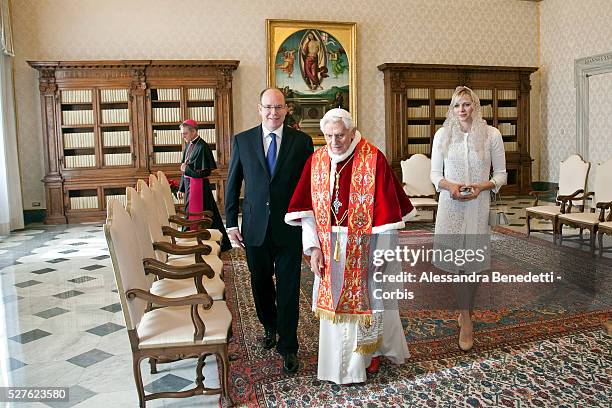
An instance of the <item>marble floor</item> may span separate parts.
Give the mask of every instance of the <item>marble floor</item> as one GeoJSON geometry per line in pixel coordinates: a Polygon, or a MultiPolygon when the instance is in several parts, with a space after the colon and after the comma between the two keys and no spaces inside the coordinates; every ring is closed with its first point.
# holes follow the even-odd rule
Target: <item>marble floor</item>
{"type": "MultiPolygon", "coordinates": [[[[0,322],[0,386],[22,386],[69,387],[70,401],[62,403],[14,403],[0,406],[31,407],[43,406],[60,407],[124,407],[139,406],[132,373],[130,347],[101,223],[64,226],[41,226],[14,233],[0,241],[0,316],[4,317],[0,322]]],[[[142,363],[143,380],[147,391],[162,390],[178,390],[190,388],[195,377],[195,359],[159,366],[157,375],[148,374],[148,364],[142,363]]],[[[148,402],[147,407],[218,406],[218,396],[199,396],[186,399],[167,399],[148,402]]],[[[207,386],[218,386],[217,367],[213,358],[209,357],[204,372],[207,386]]]]}
{"type": "MultiPolygon", "coordinates": [[[[0,239],[0,330],[0,386],[21,386],[70,387],[70,401],[61,403],[25,403],[0,405],[10,407],[112,407],[137,406],[138,401],[131,369],[131,352],[101,223],[54,226],[32,226],[0,239]]],[[[141,366],[146,390],[181,390],[191,387],[195,371],[195,360],[188,360],[159,366],[159,374],[149,375],[147,363],[141,366]]],[[[531,201],[523,197],[506,197],[504,201],[512,228],[526,232],[524,208],[531,205],[531,201]]],[[[198,396],[186,399],[166,399],[148,402],[147,407],[218,406],[218,396],[198,396]]],[[[210,356],[205,367],[206,385],[218,386],[217,365],[210,356]]],[[[414,218],[420,223],[430,215],[423,213],[414,218]]],[[[536,234],[551,240],[550,235],[536,234]]]]}

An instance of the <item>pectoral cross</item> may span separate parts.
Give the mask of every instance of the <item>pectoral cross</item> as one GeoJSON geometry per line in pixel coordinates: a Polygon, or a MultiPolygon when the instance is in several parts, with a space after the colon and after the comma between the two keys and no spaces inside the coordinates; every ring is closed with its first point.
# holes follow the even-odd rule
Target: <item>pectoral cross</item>
{"type": "Polygon", "coordinates": [[[339,201],[338,197],[336,197],[333,202],[332,204],[335,214],[338,214],[339,212],[339,210],[342,205],[343,204],[339,201]]]}

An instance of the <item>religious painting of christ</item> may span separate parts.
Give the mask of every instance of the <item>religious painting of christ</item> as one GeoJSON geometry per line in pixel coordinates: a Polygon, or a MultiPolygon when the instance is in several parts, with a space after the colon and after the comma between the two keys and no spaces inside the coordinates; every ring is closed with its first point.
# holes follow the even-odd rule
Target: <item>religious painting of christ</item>
{"type": "Polygon", "coordinates": [[[268,85],[282,89],[291,112],[286,118],[288,126],[300,129],[313,137],[315,144],[324,144],[324,139],[319,127],[319,121],[328,109],[340,107],[350,111],[356,121],[356,63],[355,59],[356,39],[356,23],[317,22],[284,20],[267,20],[268,56],[268,85]]]}
{"type": "Polygon", "coordinates": [[[300,65],[303,79],[309,88],[313,90],[323,89],[321,82],[324,78],[328,77],[327,72],[327,56],[325,43],[321,39],[321,34],[316,30],[307,30],[300,44],[301,56],[300,65]]]}

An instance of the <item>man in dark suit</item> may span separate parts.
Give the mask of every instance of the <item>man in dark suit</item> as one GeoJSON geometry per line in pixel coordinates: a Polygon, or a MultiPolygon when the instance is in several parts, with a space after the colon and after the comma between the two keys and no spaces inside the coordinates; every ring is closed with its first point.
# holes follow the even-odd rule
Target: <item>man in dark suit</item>
{"type": "Polygon", "coordinates": [[[287,109],[283,93],[277,89],[270,88],[261,92],[258,109],[262,119],[261,124],[234,137],[226,187],[225,210],[227,231],[232,240],[245,248],[247,261],[251,274],[251,282],[257,315],[265,330],[262,346],[267,350],[275,346],[284,359],[284,369],[288,372],[296,372],[299,366],[297,355],[298,346],[297,337],[301,259],[301,228],[287,225],[284,220],[291,197],[298,182],[306,160],[313,152],[313,141],[307,134],[283,125],[287,109]],[[245,188],[242,209],[242,231],[238,227],[239,196],[243,180],[245,188]],[[272,277],[276,276],[276,288],[272,277]]]}

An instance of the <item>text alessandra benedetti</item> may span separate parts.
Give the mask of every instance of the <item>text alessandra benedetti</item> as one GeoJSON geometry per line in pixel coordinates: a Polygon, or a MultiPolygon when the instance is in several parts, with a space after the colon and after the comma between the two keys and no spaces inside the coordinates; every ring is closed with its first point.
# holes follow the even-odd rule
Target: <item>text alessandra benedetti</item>
{"type": "Polygon", "coordinates": [[[555,272],[534,274],[530,272],[522,274],[505,274],[501,272],[494,271],[489,274],[481,273],[449,274],[439,274],[431,272],[423,272],[419,275],[411,272],[403,272],[399,274],[391,274],[387,275],[382,272],[375,272],[373,275],[373,281],[380,283],[478,283],[552,283],[557,279],[561,279],[560,275],[555,277],[555,272]]]}

